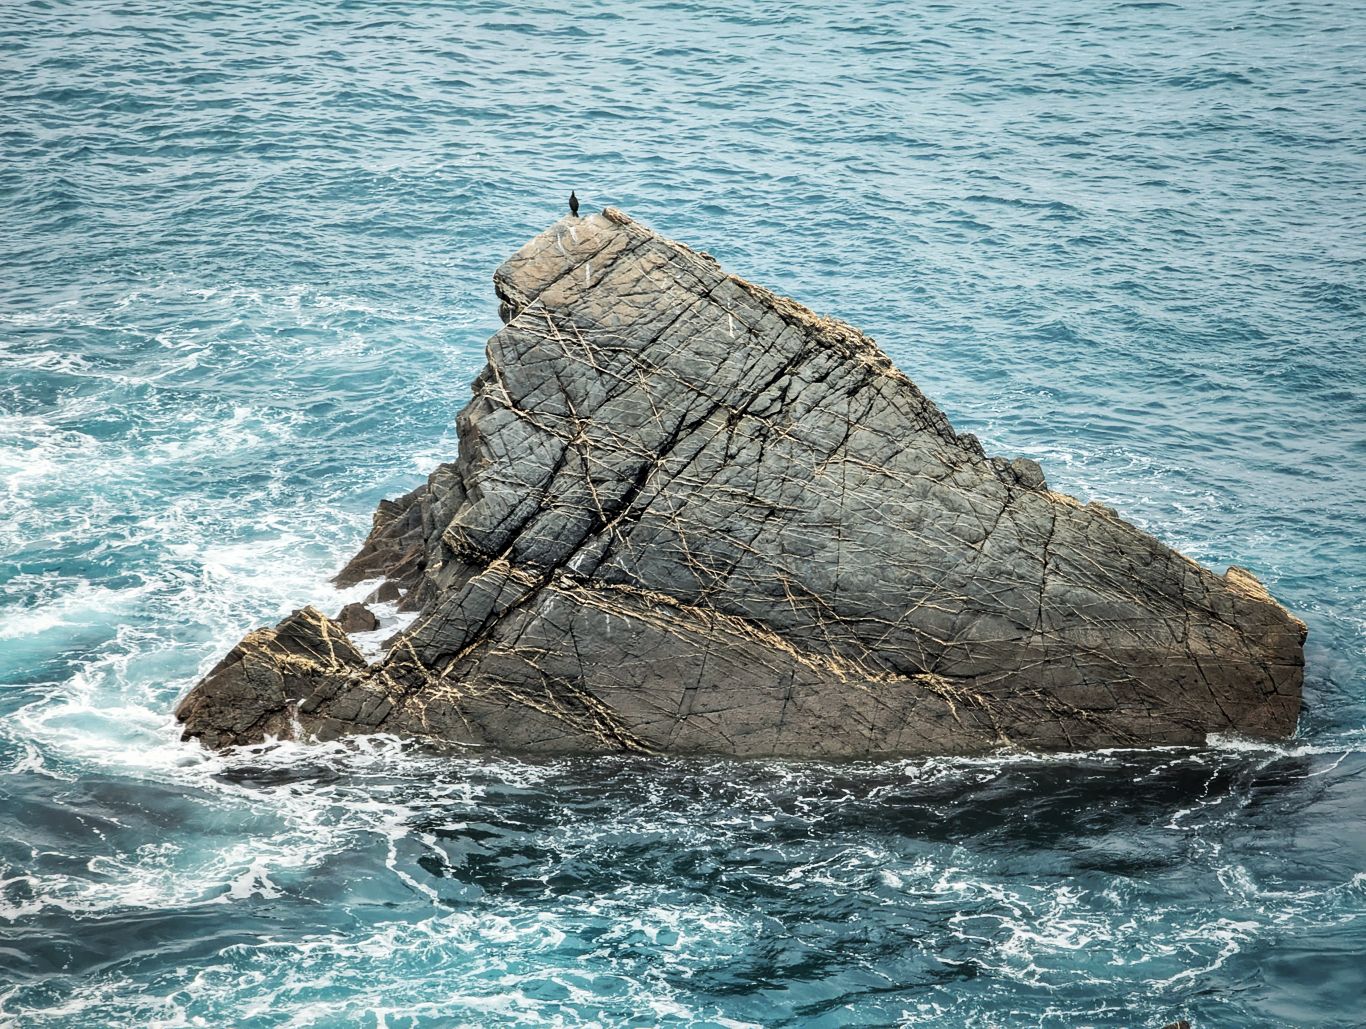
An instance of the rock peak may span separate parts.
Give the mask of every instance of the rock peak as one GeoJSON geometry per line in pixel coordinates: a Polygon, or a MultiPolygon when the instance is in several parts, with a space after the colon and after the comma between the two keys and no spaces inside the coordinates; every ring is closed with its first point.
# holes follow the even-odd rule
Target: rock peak
{"type": "Polygon", "coordinates": [[[1199,743],[1213,730],[1276,738],[1292,732],[1298,713],[1304,631],[1247,571],[1216,576],[1104,509],[1049,490],[1035,461],[987,456],[974,436],[956,433],[943,413],[859,330],[725,272],[711,256],[669,240],[613,209],[556,222],[510,257],[493,276],[504,325],[489,341],[488,360],[458,421],[459,455],[407,496],[381,504],[365,546],[337,577],[344,585],[369,579],[419,616],[376,664],[320,641],[346,640],[340,626],[311,610],[247,637],[180,705],[187,735],[221,747],[286,733],[320,737],[385,730],[439,744],[476,744],[530,752],[622,750],[804,757],[857,757],[982,752],[1005,746],[1047,750],[1199,743]]]}

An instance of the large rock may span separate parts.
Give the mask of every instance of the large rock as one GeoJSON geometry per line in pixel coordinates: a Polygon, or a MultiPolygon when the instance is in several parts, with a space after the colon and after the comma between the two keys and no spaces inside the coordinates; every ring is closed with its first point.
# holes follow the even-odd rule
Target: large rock
{"type": "Polygon", "coordinates": [[[389,732],[436,742],[543,752],[619,750],[836,757],[982,752],[1008,746],[1046,750],[1201,743],[1212,730],[1278,738],[1295,729],[1302,678],[1304,626],[1274,602],[1250,572],[1212,573],[1119,518],[1111,509],[1050,491],[1036,462],[988,457],[860,332],[725,273],[715,262],[612,211],[558,222],[525,246],[494,275],[504,321],[459,421],[459,457],[405,497],[380,504],[369,540],[338,577],[343,585],[368,579],[419,617],[369,666],[336,625],[310,609],[248,637],[180,705],[186,735],[214,746],[254,743],[270,736],[389,732]]]}

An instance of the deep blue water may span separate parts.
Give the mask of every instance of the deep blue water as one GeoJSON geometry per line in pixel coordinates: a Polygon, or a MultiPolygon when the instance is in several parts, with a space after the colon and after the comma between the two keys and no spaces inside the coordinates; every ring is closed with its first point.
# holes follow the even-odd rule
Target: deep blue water
{"type": "Polygon", "coordinates": [[[543,4],[11,2],[0,4],[0,1026],[884,1025],[1001,1027],[1158,1026],[1181,1015],[1207,1027],[1366,1026],[1366,145],[1366,12],[1360,3],[713,4],[585,0],[571,14],[543,4]],[[1038,457],[1055,488],[1107,503],[1202,562],[1251,566],[1311,628],[1299,738],[1277,747],[1214,739],[1207,750],[836,766],[698,761],[431,759],[386,740],[219,758],[177,741],[175,699],[241,634],[306,602],[339,608],[327,578],[360,542],[377,499],[406,490],[455,448],[454,422],[498,319],[489,276],[498,262],[555,217],[572,186],[591,207],[611,203],[749,277],[868,330],[954,420],[997,452],[1038,457]]]}

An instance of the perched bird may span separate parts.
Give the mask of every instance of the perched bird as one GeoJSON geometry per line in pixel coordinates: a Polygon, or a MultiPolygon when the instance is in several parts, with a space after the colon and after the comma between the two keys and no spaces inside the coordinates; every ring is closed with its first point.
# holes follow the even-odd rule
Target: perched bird
{"type": "Polygon", "coordinates": [[[572,215],[576,217],[578,216],[579,202],[573,190],[571,192],[568,203],[572,215]]]}

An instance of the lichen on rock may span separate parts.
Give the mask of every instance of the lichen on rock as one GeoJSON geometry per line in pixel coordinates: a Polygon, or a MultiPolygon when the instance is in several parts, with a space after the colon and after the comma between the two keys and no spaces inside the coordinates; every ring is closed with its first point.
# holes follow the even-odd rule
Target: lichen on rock
{"type": "Polygon", "coordinates": [[[556,222],[495,272],[503,322],[458,422],[459,454],[406,496],[380,504],[367,542],[337,578],[344,585],[379,579],[372,596],[418,613],[378,663],[369,666],[336,624],[310,609],[249,636],[181,702],[185,735],[219,747],[277,736],[389,732],[438,744],[474,744],[528,752],[630,751],[840,758],[1201,743],[1210,731],[1278,738],[1294,731],[1299,708],[1305,629],[1241,568],[1217,576],[1102,507],[1051,491],[1036,461],[987,456],[859,331],[727,273],[712,259],[612,211],[556,222]]]}

